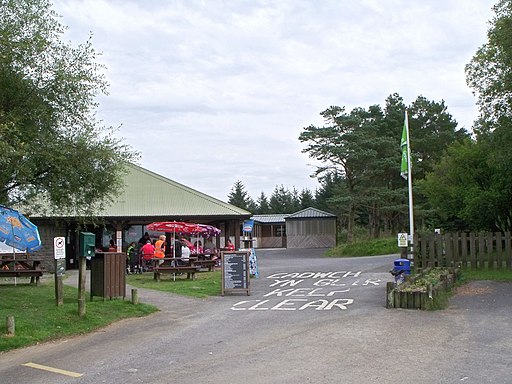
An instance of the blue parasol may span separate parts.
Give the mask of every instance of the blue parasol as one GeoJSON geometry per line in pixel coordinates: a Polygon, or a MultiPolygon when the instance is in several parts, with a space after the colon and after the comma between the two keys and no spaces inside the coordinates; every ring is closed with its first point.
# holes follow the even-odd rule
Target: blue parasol
{"type": "Polygon", "coordinates": [[[16,210],[0,205],[0,241],[16,249],[29,252],[35,251],[41,247],[41,242],[37,226],[32,223],[24,216],[16,210]]]}

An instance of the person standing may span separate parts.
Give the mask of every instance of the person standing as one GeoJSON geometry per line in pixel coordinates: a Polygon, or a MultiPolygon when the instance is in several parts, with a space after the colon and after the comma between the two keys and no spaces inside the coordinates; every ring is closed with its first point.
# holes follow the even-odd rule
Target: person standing
{"type": "MultiPolygon", "coordinates": [[[[164,235],[160,235],[158,240],[155,242],[155,246],[154,257],[156,258],[163,259],[165,256],[165,248],[166,236],[164,235]]],[[[159,260],[157,265],[161,265],[164,261],[165,260],[159,260]]]]}
{"type": "Polygon", "coordinates": [[[184,238],[181,238],[180,245],[178,246],[177,244],[176,250],[180,249],[180,260],[176,260],[178,261],[177,265],[179,266],[183,266],[188,265],[188,264],[190,260],[190,249],[187,245],[187,243],[184,238]]]}
{"type": "Polygon", "coordinates": [[[184,239],[182,239],[181,246],[181,259],[183,264],[186,265],[189,263],[189,259],[190,257],[191,251],[184,239]]]}
{"type": "Polygon", "coordinates": [[[130,273],[135,273],[139,272],[138,263],[137,247],[136,249],[137,244],[135,242],[131,242],[128,248],[127,249],[127,272],[130,273]]]}
{"type": "Polygon", "coordinates": [[[149,235],[148,232],[145,232],[143,236],[138,240],[138,247],[139,251],[147,242],[147,240],[151,240],[149,235]]]}

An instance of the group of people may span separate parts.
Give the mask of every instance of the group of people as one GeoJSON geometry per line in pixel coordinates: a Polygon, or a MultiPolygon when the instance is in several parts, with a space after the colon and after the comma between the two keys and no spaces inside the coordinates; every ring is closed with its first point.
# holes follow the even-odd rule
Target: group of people
{"type": "MultiPolygon", "coordinates": [[[[127,250],[127,269],[128,273],[141,273],[149,267],[152,259],[161,259],[158,264],[162,264],[166,255],[167,240],[165,235],[160,235],[158,239],[153,243],[147,231],[139,240],[138,244],[131,242],[127,250]]],[[[206,251],[212,254],[216,253],[214,245],[209,239],[204,248],[202,246],[202,242],[198,240],[193,244],[185,238],[182,237],[175,240],[171,247],[169,254],[172,254],[172,257],[181,259],[185,264],[191,254],[202,253],[206,251]]]]}

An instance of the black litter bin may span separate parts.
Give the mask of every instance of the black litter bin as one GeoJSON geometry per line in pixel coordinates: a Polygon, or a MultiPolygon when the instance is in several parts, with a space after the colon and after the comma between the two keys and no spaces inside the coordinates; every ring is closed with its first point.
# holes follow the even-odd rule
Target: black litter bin
{"type": "Polygon", "coordinates": [[[103,253],[96,253],[91,262],[91,285],[90,292],[92,301],[93,296],[99,296],[105,298],[103,299],[121,297],[125,298],[126,294],[126,257],[125,253],[109,252],[103,253]]]}

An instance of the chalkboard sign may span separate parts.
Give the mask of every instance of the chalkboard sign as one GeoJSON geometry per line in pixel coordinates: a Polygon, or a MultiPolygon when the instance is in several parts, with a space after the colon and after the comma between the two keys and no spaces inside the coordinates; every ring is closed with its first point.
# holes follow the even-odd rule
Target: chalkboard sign
{"type": "Polygon", "coordinates": [[[242,291],[249,295],[249,284],[250,280],[249,275],[249,252],[233,251],[221,253],[222,277],[222,295],[229,292],[237,292],[242,291]]]}

